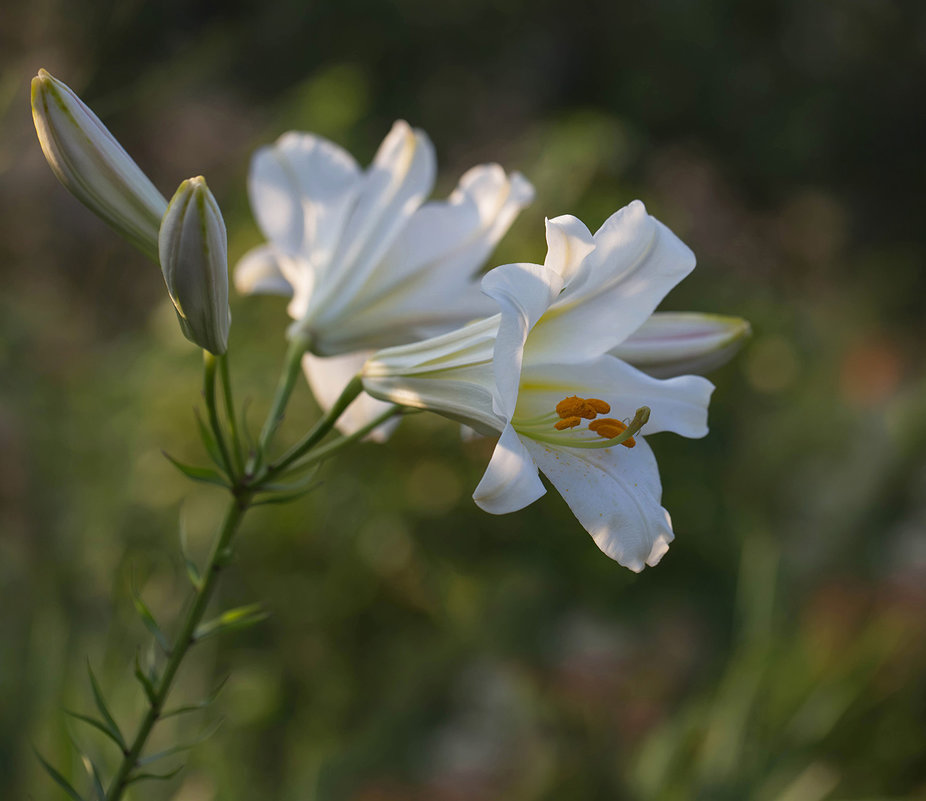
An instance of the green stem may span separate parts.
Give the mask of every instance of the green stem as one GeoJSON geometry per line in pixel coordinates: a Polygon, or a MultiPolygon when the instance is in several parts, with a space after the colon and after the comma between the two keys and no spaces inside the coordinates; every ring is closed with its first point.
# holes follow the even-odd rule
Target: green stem
{"type": "Polygon", "coordinates": [[[204,373],[203,392],[211,427],[227,474],[232,481],[234,480],[234,471],[225,440],[219,421],[216,404],[215,389],[215,378],[217,362],[216,356],[204,349],[203,353],[204,359],[204,373]]]}
{"type": "Polygon", "coordinates": [[[241,440],[239,434],[232,392],[232,388],[230,376],[228,353],[219,356],[220,375],[226,413],[233,446],[232,453],[235,463],[237,473],[243,472],[244,462],[241,440]]]}
{"type": "Polygon", "coordinates": [[[331,408],[300,441],[290,448],[279,460],[268,466],[264,474],[255,477],[255,483],[259,483],[273,475],[277,475],[304,455],[327,435],[333,428],[338,419],[363,390],[362,380],[359,376],[355,376],[344,389],[331,408]]]}
{"type": "MultiPolygon", "coordinates": [[[[315,450],[305,459],[296,465],[296,469],[301,469],[324,459],[350,444],[362,439],[389,420],[396,416],[416,413],[421,410],[405,407],[393,406],[373,420],[356,431],[315,450]]],[[[288,467],[292,465],[295,460],[291,460],[270,466],[262,480],[266,481],[276,477],[288,467]]]]}
{"type": "Polygon", "coordinates": [[[167,663],[157,685],[153,699],[131,745],[125,753],[105,797],[105,801],[116,801],[122,797],[152,729],[160,718],[174,679],[183,659],[194,641],[194,633],[204,614],[214,590],[217,577],[227,557],[227,552],[233,537],[251,501],[251,494],[241,494],[232,500],[214,542],[210,556],[202,574],[202,581],[180,630],[176,637],[167,663]]]}
{"type": "Polygon", "coordinates": [[[310,339],[305,335],[299,335],[291,340],[272,406],[261,433],[251,472],[256,471],[259,467],[285,414],[285,409],[294,387],[296,379],[300,371],[302,358],[310,344],[310,339]]]}

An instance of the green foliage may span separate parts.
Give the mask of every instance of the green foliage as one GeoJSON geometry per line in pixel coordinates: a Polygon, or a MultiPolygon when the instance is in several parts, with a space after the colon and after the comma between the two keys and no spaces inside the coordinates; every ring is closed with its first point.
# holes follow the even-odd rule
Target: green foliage
{"type": "Polygon", "coordinates": [[[199,625],[194,632],[193,637],[194,641],[198,642],[213,636],[227,632],[246,629],[266,619],[269,615],[260,604],[253,604],[225,611],[216,617],[199,625]]]}
{"type": "Polygon", "coordinates": [[[62,774],[43,758],[39,752],[35,750],[35,755],[50,778],[74,801],[84,801],[83,797],[78,793],[62,774]]]}

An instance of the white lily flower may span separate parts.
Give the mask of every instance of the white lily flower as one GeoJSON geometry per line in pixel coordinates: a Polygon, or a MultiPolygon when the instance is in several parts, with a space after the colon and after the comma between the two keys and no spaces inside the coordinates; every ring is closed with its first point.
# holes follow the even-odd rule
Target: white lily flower
{"type": "Polygon", "coordinates": [[[79,200],[129,241],[153,259],[158,259],[158,233],[161,219],[167,208],[166,200],[98,118],[68,86],[42,69],[32,81],[31,98],[34,124],[45,157],[60,182],[79,200]]]}
{"type": "Polygon", "coordinates": [[[501,313],[429,340],[378,352],[362,372],[366,392],[385,401],[434,410],[483,432],[501,433],[488,467],[473,496],[477,504],[489,513],[502,514],[523,508],[545,493],[538,469],[552,482],[603,552],[634,571],[657,563],[674,537],[669,516],[661,504],[661,486],[655,458],[639,432],[671,431],[690,438],[707,434],[707,408],[713,385],[699,375],[657,380],[609,353],[626,342],[647,321],[665,294],[695,266],[695,256],[669,229],[647,214],[642,203],[636,201],[610,217],[593,237],[577,218],[566,216],[547,221],[548,254],[544,265],[512,264],[494,269],[483,278],[482,289],[500,305],[501,313]]]}
{"type": "MultiPolygon", "coordinates": [[[[369,168],[362,170],[350,154],[331,142],[311,134],[291,132],[255,154],[249,177],[249,192],[255,217],[268,242],[245,255],[235,268],[235,286],[242,292],[290,295],[289,313],[295,320],[289,334],[309,337],[312,356],[305,360],[306,375],[320,403],[338,395],[349,378],[344,365],[361,365],[375,349],[415,341],[447,330],[494,310],[473,278],[519,212],[534,197],[531,185],[519,173],[507,174],[498,164],[476,166],[464,174],[448,200],[424,202],[433,189],[436,169],[433,147],[426,134],[399,120],[385,138],[369,168]]],[[[362,397],[338,423],[343,431],[352,432],[376,415],[382,404],[362,397]]]]}
{"type": "Polygon", "coordinates": [[[184,334],[189,340],[216,355],[226,353],[231,317],[228,298],[227,233],[219,206],[201,175],[182,182],[169,204],[160,228],[159,239],[159,254],[164,279],[184,334]]]}

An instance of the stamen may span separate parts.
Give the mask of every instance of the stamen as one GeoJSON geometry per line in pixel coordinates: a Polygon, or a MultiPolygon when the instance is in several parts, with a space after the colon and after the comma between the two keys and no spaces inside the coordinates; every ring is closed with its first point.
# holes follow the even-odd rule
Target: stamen
{"type": "Polygon", "coordinates": [[[557,404],[557,411],[528,418],[513,418],[511,422],[518,433],[536,441],[553,446],[583,449],[609,448],[621,444],[631,448],[636,444],[633,438],[649,420],[650,409],[644,406],[637,409],[633,419],[626,423],[610,418],[595,419],[599,409],[609,405],[605,402],[595,399],[587,400],[573,396],[557,404]],[[569,410],[586,412],[584,414],[563,414],[569,410]],[[583,418],[592,420],[588,426],[582,427],[583,418]],[[598,408],[591,406],[593,400],[598,408]]]}
{"type": "MultiPolygon", "coordinates": [[[[618,420],[611,418],[600,418],[590,422],[588,426],[589,429],[605,439],[613,439],[623,433],[628,427],[628,425],[618,420]]],[[[636,444],[634,438],[631,436],[619,443],[631,449],[636,444]]]]}
{"type": "Polygon", "coordinates": [[[557,414],[564,419],[572,417],[578,417],[591,420],[595,418],[598,414],[607,414],[610,410],[610,405],[604,401],[599,399],[584,399],[577,396],[572,396],[566,398],[558,403],[555,408],[557,414]]]}

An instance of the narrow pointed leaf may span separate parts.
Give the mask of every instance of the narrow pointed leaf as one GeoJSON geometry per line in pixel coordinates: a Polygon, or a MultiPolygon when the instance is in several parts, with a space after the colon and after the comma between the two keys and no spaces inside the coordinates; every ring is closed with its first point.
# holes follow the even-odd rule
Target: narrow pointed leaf
{"type": "Polygon", "coordinates": [[[189,750],[200,744],[213,735],[221,726],[223,721],[220,719],[207,729],[193,741],[186,744],[174,746],[138,760],[136,764],[139,767],[144,767],[169,756],[189,750]]]}
{"type": "Polygon", "coordinates": [[[109,711],[88,659],[87,664],[87,669],[92,691],[96,705],[110,733],[123,751],[127,750],[126,744],[121,732],[113,717],[109,711]]]}
{"type": "Polygon", "coordinates": [[[106,801],[105,797],[106,793],[102,781],[102,779],[96,766],[90,758],[85,754],[81,752],[81,758],[92,784],[97,801],[106,801]]]}
{"type": "Polygon", "coordinates": [[[257,491],[264,492],[284,492],[289,493],[310,488],[316,480],[317,470],[313,470],[301,478],[297,478],[299,471],[288,471],[278,477],[281,481],[270,483],[261,484],[257,491]]]}
{"type": "Polygon", "coordinates": [[[267,618],[268,614],[260,604],[253,604],[226,611],[215,618],[198,626],[193,636],[195,641],[199,641],[211,636],[228,631],[245,629],[258,623],[267,618]]]}
{"type": "Polygon", "coordinates": [[[165,457],[179,470],[185,475],[193,480],[201,482],[229,488],[230,484],[221,474],[210,468],[204,468],[186,464],[179,461],[166,452],[163,452],[165,457]]]}
{"type": "Polygon", "coordinates": [[[110,728],[108,724],[93,717],[65,709],[65,714],[90,726],[96,729],[105,735],[117,745],[121,750],[125,750],[125,744],[121,737],[117,732],[110,728]]]}
{"type": "Polygon", "coordinates": [[[173,770],[163,774],[151,773],[141,773],[130,776],[126,781],[126,785],[146,780],[168,780],[179,774],[183,769],[186,766],[182,764],[173,770]]]}
{"type": "Polygon", "coordinates": [[[90,757],[83,749],[69,729],[66,733],[73,747],[79,756],[91,782],[96,797],[96,801],[105,801],[105,791],[100,774],[96,766],[90,757]]]}
{"type": "Polygon", "coordinates": [[[67,794],[73,801],[86,801],[61,774],[51,764],[47,762],[37,750],[34,750],[36,756],[48,774],[67,794]]]}
{"type": "Polygon", "coordinates": [[[183,556],[187,574],[190,580],[197,592],[202,588],[202,578],[198,568],[195,562],[189,555],[188,549],[186,528],[181,518],[179,528],[180,542],[181,552],[183,556]]]}
{"type": "Polygon", "coordinates": [[[302,498],[311,492],[314,487],[308,489],[296,492],[282,494],[272,495],[264,499],[252,502],[251,506],[274,505],[285,504],[302,498]]]}
{"type": "Polygon", "coordinates": [[[241,419],[241,426],[248,452],[252,454],[256,452],[256,441],[249,426],[247,414],[250,408],[251,402],[251,398],[245,398],[242,404],[241,419]]]}
{"type": "Polygon", "coordinates": [[[169,710],[161,714],[161,719],[164,719],[203,710],[212,704],[216,699],[228,680],[227,675],[206,698],[196,703],[169,710]]]}
{"type": "Polygon", "coordinates": [[[161,630],[152,614],[142,599],[133,581],[132,592],[133,602],[138,613],[146,627],[152,634],[164,653],[169,655],[171,652],[171,647],[166,637],[161,630]]]}
{"type": "Polygon", "coordinates": [[[215,436],[205,423],[198,409],[194,409],[194,413],[196,420],[198,429],[205,448],[211,459],[214,464],[222,470],[223,464],[222,459],[215,436]]]}
{"type": "Polygon", "coordinates": [[[134,675],[142,686],[149,704],[154,704],[156,697],[156,691],[153,680],[147,676],[141,667],[138,650],[136,650],[135,660],[134,675]]]}

